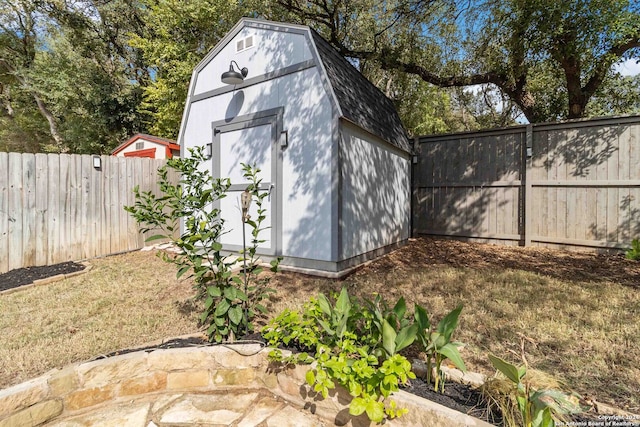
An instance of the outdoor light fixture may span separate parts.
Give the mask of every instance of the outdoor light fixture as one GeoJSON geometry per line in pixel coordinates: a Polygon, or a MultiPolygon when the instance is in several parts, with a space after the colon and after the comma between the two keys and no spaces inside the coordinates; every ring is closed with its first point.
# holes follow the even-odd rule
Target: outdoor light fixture
{"type": "Polygon", "coordinates": [[[97,155],[94,155],[92,159],[93,163],[93,167],[96,169],[100,169],[101,167],[101,157],[97,155]]]}
{"type": "Polygon", "coordinates": [[[212,143],[207,143],[205,146],[205,155],[206,159],[211,159],[213,154],[212,149],[212,143]]]}
{"type": "Polygon", "coordinates": [[[239,66],[233,59],[230,64],[229,71],[225,72],[221,75],[221,81],[226,84],[234,85],[239,84],[243,82],[248,73],[248,69],[245,67],[241,68],[239,66]],[[240,70],[240,72],[234,70],[233,64],[235,64],[236,68],[240,70]]]}
{"type": "Polygon", "coordinates": [[[280,135],[280,147],[282,148],[286,148],[288,145],[288,130],[283,130],[280,135]]]}

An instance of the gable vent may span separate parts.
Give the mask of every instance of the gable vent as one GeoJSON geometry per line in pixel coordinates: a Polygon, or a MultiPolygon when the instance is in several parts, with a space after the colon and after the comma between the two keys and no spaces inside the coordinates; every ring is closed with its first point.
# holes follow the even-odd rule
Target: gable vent
{"type": "Polygon", "coordinates": [[[254,43],[253,36],[248,36],[247,38],[241,39],[236,42],[236,52],[240,52],[248,49],[254,46],[254,43]]]}

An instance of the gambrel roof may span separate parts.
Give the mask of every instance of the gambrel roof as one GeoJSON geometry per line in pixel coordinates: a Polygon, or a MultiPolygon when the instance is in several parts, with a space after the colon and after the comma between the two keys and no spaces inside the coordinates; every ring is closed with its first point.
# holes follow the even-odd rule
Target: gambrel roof
{"type": "Polygon", "coordinates": [[[315,31],[311,30],[314,42],[330,83],[336,96],[341,112],[341,116],[373,134],[378,136],[405,151],[410,152],[411,148],[405,131],[393,102],[373,84],[367,79],[362,74],[315,31]]]}
{"type": "MultiPolygon", "coordinates": [[[[244,28],[255,28],[286,33],[290,32],[304,35],[313,53],[313,61],[318,68],[326,90],[329,92],[338,117],[353,123],[359,127],[406,152],[411,152],[411,146],[398,114],[392,101],[374,85],[370,82],[350,63],[316,32],[307,26],[246,18],[242,18],[226,36],[205,57],[195,69],[190,91],[191,100],[187,100],[187,109],[189,102],[199,99],[200,95],[193,97],[194,83],[199,72],[244,28]]],[[[248,80],[243,84],[239,84],[238,88],[251,84],[248,80]]],[[[211,96],[219,92],[212,91],[206,95],[211,96]]],[[[185,109],[185,119],[188,114],[185,109]]],[[[183,117],[183,127],[185,122],[183,117]]]]}

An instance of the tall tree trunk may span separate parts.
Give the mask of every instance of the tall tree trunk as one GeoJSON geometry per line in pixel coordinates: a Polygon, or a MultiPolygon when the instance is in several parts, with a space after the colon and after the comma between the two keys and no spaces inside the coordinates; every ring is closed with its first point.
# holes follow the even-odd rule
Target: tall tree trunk
{"type": "MultiPolygon", "coordinates": [[[[45,103],[35,91],[31,90],[30,91],[35,101],[41,114],[48,122],[50,133],[55,142],[59,152],[67,152],[69,148],[64,145],[63,137],[60,134],[54,117],[47,107],[45,103]]],[[[0,57],[0,62],[7,70],[10,73],[14,76],[23,87],[28,88],[30,87],[24,77],[17,73],[13,65],[0,57]]]]}
{"type": "Polygon", "coordinates": [[[0,82],[0,98],[6,111],[9,118],[14,119],[15,112],[11,103],[11,96],[10,89],[8,85],[4,85],[0,82]]]}
{"type": "Polygon", "coordinates": [[[65,146],[62,137],[59,132],[57,126],[55,119],[53,115],[48,109],[46,105],[39,96],[38,94],[32,93],[33,96],[37,104],[39,110],[43,117],[48,121],[50,133],[55,142],[59,152],[63,153],[68,151],[68,147],[65,146]]]}

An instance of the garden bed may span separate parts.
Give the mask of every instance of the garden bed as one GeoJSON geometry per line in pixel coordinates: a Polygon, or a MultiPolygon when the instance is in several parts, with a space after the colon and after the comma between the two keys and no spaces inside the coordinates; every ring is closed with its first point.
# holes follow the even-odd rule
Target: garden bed
{"type": "MultiPolygon", "coordinates": [[[[243,346],[240,351],[234,345],[224,346],[139,351],[85,363],[68,366],[61,370],[53,370],[43,376],[0,392],[0,424],[14,425],[37,424],[57,421],[83,424],[113,421],[114,414],[123,413],[123,407],[141,408],[142,413],[132,425],[146,426],[151,422],[158,426],[198,424],[185,421],[192,415],[216,419],[216,415],[230,417],[249,425],[259,424],[254,417],[259,415],[264,419],[272,416],[284,406],[294,408],[293,412],[309,419],[309,425],[335,425],[366,426],[371,424],[364,416],[354,417],[348,414],[346,390],[337,389],[326,399],[310,399],[304,387],[306,367],[287,368],[275,366],[267,360],[267,350],[260,351],[260,346],[243,346]],[[239,397],[257,394],[266,390],[271,403],[257,414],[248,405],[238,409],[233,402],[218,398],[222,394],[239,397]],[[155,406],[152,402],[165,402],[155,406]]],[[[489,427],[486,423],[401,391],[393,396],[400,406],[408,409],[408,414],[386,423],[391,426],[421,426],[446,427],[475,425],[489,427]]],[[[304,422],[302,417],[297,419],[298,426],[304,422]]]]}
{"type": "Polygon", "coordinates": [[[0,275],[0,292],[15,289],[32,283],[36,281],[61,275],[64,276],[84,270],[86,265],[70,261],[52,265],[44,266],[37,266],[14,269],[0,275]]]}
{"type": "MultiPolygon", "coordinates": [[[[504,425],[501,414],[495,407],[491,407],[484,398],[478,384],[472,385],[451,380],[447,382],[444,392],[440,393],[433,390],[433,384],[428,384],[423,378],[419,377],[400,388],[405,392],[469,416],[499,427],[504,425]]],[[[198,334],[188,336],[169,339],[135,348],[119,350],[93,359],[100,360],[142,351],[149,353],[158,350],[176,349],[193,347],[198,348],[225,346],[208,342],[204,336],[198,334]]],[[[574,425],[599,425],[602,421],[604,416],[621,423],[627,419],[629,427],[640,425],[640,417],[636,423],[632,414],[617,414],[607,411],[600,414],[593,408],[587,412],[563,417],[566,423],[570,422],[574,425]]],[[[248,336],[245,342],[252,344],[258,343],[263,346],[267,343],[258,333],[248,336]]],[[[415,366],[415,372],[422,376],[424,366],[415,366]]],[[[283,348],[283,350],[297,352],[295,348],[283,348]]],[[[448,377],[453,370],[445,367],[448,377]]],[[[239,340],[238,344],[242,344],[243,340],[239,340]]],[[[481,377],[475,374],[474,378],[481,377]]]]}

